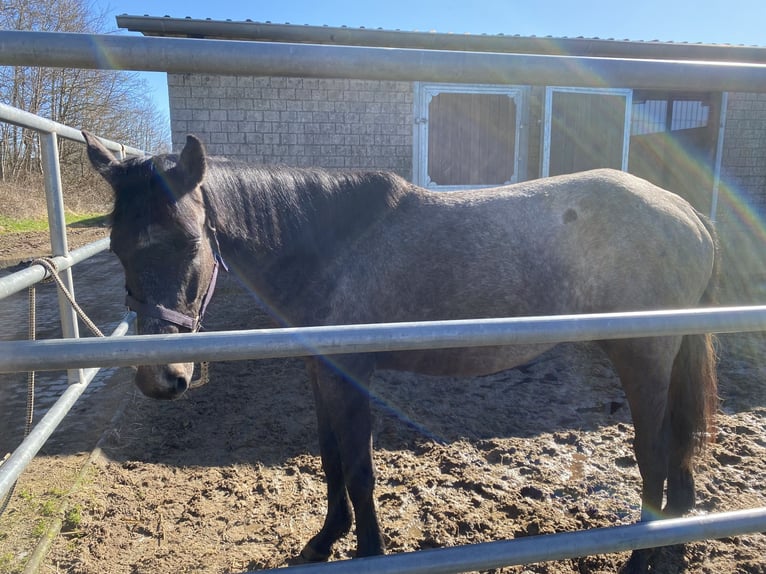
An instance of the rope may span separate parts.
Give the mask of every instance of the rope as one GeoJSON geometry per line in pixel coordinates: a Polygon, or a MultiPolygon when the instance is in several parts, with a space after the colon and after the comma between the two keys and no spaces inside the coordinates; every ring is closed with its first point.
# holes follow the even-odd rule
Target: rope
{"type": "MultiPolygon", "coordinates": [[[[23,438],[26,439],[31,431],[34,414],[35,388],[35,371],[29,371],[27,374],[27,394],[25,424],[23,438]]],[[[36,285],[34,284],[28,288],[28,339],[33,342],[36,338],[36,285]]],[[[0,503],[0,516],[5,512],[15,491],[17,485],[17,481],[15,481],[0,503]]],[[[10,457],[10,453],[5,456],[2,462],[4,462],[10,457]]],[[[50,281],[50,278],[44,278],[43,282],[50,281]]]]}
{"type": "MultiPolygon", "coordinates": [[[[73,295],[67,288],[58,274],[58,269],[52,258],[44,257],[33,260],[30,265],[41,265],[46,271],[46,275],[41,283],[55,281],[57,285],[79,317],[95,336],[104,337],[104,335],[76,302],[73,295]]],[[[23,438],[26,439],[31,432],[34,416],[35,388],[35,371],[29,371],[27,377],[27,396],[25,426],[23,438]]],[[[29,286],[28,295],[29,312],[28,317],[28,339],[33,342],[36,338],[36,285],[29,286]]],[[[0,504],[0,515],[4,513],[8,506],[17,486],[15,481],[0,504]]],[[[6,455],[1,464],[11,455],[6,455]]]]}
{"type": "Polygon", "coordinates": [[[33,260],[31,265],[40,265],[44,267],[50,276],[45,278],[54,280],[78,316],[94,335],[101,337],[105,336],[93,322],[85,313],[75,300],[73,295],[67,288],[58,274],[58,270],[55,263],[51,258],[44,257],[33,260]]]}
{"type": "MultiPolygon", "coordinates": [[[[24,437],[25,438],[31,433],[34,411],[35,387],[35,371],[29,371],[27,375],[27,392],[26,415],[24,437]]],[[[28,337],[30,341],[34,341],[36,337],[36,292],[35,285],[31,285],[28,291],[28,301],[29,305],[28,318],[28,337]]]]}
{"type": "Polygon", "coordinates": [[[201,387],[205,385],[209,382],[209,362],[200,362],[200,372],[198,378],[191,381],[189,385],[189,389],[195,389],[201,387]]]}
{"type": "MultiPolygon", "coordinates": [[[[47,271],[46,276],[41,282],[55,281],[57,285],[81,320],[96,337],[106,337],[103,333],[87,315],[75,300],[73,295],[67,288],[58,274],[58,269],[53,259],[46,257],[33,260],[30,265],[40,265],[47,271]]],[[[35,387],[35,371],[29,371],[27,379],[27,399],[24,438],[25,440],[31,431],[34,415],[35,387]]],[[[34,341],[36,337],[36,288],[34,284],[28,289],[29,307],[29,340],[34,341]]],[[[201,362],[199,377],[191,381],[189,388],[198,388],[205,385],[209,382],[209,362],[201,362]]],[[[16,488],[17,482],[14,482],[0,504],[0,516],[4,513],[8,506],[16,488]]],[[[1,462],[0,466],[11,455],[7,454],[1,462]]]]}

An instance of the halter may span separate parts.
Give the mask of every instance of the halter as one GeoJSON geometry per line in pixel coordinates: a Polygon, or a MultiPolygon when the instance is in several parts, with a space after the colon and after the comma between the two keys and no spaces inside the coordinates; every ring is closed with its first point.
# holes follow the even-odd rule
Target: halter
{"type": "Polygon", "coordinates": [[[229,271],[221,256],[215,228],[208,225],[215,246],[214,251],[214,264],[213,271],[198,314],[193,316],[182,313],[159,304],[151,304],[135,299],[128,291],[125,302],[128,308],[138,314],[165,321],[174,325],[188,329],[192,332],[196,332],[200,329],[202,320],[215,290],[220,265],[227,271],[229,271]]]}

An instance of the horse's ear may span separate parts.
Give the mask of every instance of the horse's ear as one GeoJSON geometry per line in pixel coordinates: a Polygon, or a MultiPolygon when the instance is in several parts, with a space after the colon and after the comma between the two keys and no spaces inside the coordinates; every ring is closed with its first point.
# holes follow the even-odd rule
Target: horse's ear
{"type": "Polygon", "coordinates": [[[192,135],[187,135],[186,143],[179,157],[179,166],[184,178],[186,184],[191,187],[195,187],[201,183],[204,177],[206,169],[206,153],[202,142],[196,137],[192,135]]]}
{"type": "Polygon", "coordinates": [[[87,145],[87,153],[90,161],[93,166],[105,179],[109,180],[109,175],[113,167],[119,163],[112,153],[100,142],[98,138],[83,129],[82,133],[87,145]]]}

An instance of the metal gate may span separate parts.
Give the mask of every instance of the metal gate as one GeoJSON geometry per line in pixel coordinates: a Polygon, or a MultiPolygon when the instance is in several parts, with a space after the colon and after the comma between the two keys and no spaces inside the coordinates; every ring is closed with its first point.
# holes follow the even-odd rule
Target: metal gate
{"type": "MultiPolygon", "coordinates": [[[[728,63],[711,66],[695,62],[608,59],[304,45],[4,31],[0,35],[0,65],[31,65],[211,73],[410,80],[587,86],[608,84],[634,88],[696,88],[766,92],[766,65],[728,63]]],[[[117,343],[113,337],[78,340],[73,318],[64,339],[33,342],[17,341],[0,343],[0,372],[82,368],[214,359],[222,360],[394,350],[569,341],[692,333],[766,330],[766,306],[714,309],[401,324],[361,325],[156,336],[130,336],[117,343]]],[[[490,543],[294,568],[295,572],[455,572],[671,544],[694,540],[766,531],[766,507],[751,510],[490,543]]],[[[2,120],[27,123],[42,134],[55,256],[63,269],[107,247],[106,241],[67,253],[55,149],[57,135],[81,141],[79,134],[68,128],[1,106],[2,120]]],[[[32,442],[40,447],[87,384],[89,369],[81,380],[74,382],[39,426],[32,442]]],[[[30,444],[0,468],[0,495],[8,489],[36,451],[30,444]]],[[[0,298],[45,277],[45,270],[32,268],[0,284],[0,298]]]]}
{"type": "MultiPolygon", "coordinates": [[[[58,138],[62,137],[84,143],[84,139],[78,130],[0,103],[0,121],[14,124],[37,132],[41,145],[43,171],[51,241],[52,261],[58,271],[61,281],[69,292],[73,291],[71,267],[109,248],[108,238],[95,242],[70,252],[68,248],[61,178],[58,157],[58,138]]],[[[100,370],[96,368],[87,369],[71,368],[68,373],[69,385],[52,407],[7,460],[0,467],[0,501],[8,493],[19,476],[60,423],[100,370]]],[[[0,301],[49,277],[49,271],[41,265],[37,264],[0,279],[0,301]]],[[[74,339],[79,338],[77,316],[62,292],[59,292],[59,308],[63,337],[74,339]]],[[[108,140],[101,140],[122,159],[127,155],[144,155],[142,151],[108,140]]],[[[121,336],[127,332],[132,316],[126,316],[110,335],[121,336]]],[[[37,369],[34,362],[20,371],[28,371],[37,369]]]]}

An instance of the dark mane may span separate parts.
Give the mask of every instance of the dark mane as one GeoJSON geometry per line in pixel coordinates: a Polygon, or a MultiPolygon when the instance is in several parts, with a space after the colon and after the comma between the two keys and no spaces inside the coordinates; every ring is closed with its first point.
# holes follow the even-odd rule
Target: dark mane
{"type": "MultiPolygon", "coordinates": [[[[234,267],[259,268],[257,279],[249,278],[246,283],[250,290],[271,301],[273,307],[286,306],[288,301],[302,300],[309,293],[327,292],[335,282],[340,253],[377,231],[413,187],[399,176],[385,172],[339,171],[272,166],[252,166],[220,158],[208,157],[206,174],[202,189],[211,225],[218,230],[221,250],[229,255],[227,263],[234,267]]],[[[313,320],[306,309],[299,313],[286,315],[290,324],[306,324],[313,320]]]]}
{"type": "Polygon", "coordinates": [[[261,246],[270,249],[281,249],[289,245],[302,249],[322,246],[327,247],[363,232],[398,204],[412,186],[397,175],[386,172],[336,171],[275,166],[252,166],[220,158],[209,157],[207,174],[203,188],[206,198],[210,203],[215,224],[227,228],[229,234],[256,241],[261,246]]]}

